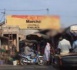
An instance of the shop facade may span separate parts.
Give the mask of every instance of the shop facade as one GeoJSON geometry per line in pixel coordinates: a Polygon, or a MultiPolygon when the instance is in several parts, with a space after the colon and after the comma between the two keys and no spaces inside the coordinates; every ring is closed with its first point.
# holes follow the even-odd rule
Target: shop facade
{"type": "Polygon", "coordinates": [[[7,26],[6,27],[2,27],[2,36],[3,36],[7,37],[9,42],[8,43],[10,48],[13,44],[15,46],[17,51],[19,51],[19,28],[15,27],[11,27],[7,26]]]}

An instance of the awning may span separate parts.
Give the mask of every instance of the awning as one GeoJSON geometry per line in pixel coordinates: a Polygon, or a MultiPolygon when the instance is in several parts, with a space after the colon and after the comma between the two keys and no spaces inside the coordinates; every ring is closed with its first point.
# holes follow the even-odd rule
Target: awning
{"type": "Polygon", "coordinates": [[[31,40],[32,40],[40,41],[44,39],[48,39],[50,38],[46,35],[37,33],[38,34],[31,34],[26,36],[26,39],[31,40]]]}

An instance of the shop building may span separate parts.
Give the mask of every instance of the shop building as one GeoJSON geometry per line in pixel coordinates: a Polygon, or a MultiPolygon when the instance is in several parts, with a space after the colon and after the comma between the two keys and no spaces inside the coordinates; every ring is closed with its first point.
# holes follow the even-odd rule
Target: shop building
{"type": "Polygon", "coordinates": [[[13,43],[14,47],[15,45],[18,52],[19,50],[19,41],[23,39],[24,39],[24,36],[21,31],[20,33],[20,29],[17,27],[7,26],[2,26],[2,36],[4,36],[8,38],[9,42],[9,47],[11,47],[13,43]]]}

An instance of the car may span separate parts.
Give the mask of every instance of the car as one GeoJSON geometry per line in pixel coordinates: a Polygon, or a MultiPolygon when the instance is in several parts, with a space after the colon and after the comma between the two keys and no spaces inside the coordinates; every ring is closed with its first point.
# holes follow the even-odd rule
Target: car
{"type": "Polygon", "coordinates": [[[54,66],[59,68],[68,67],[76,67],[77,65],[77,53],[67,53],[69,54],[65,54],[61,55],[55,54],[52,61],[53,65],[54,66]]]}

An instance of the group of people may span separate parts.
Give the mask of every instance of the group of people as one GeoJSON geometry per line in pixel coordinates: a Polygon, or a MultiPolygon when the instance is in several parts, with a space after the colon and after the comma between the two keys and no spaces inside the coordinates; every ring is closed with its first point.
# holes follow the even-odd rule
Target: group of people
{"type": "MultiPolygon", "coordinates": [[[[37,51],[38,54],[40,54],[38,50],[36,50],[34,50],[32,46],[26,45],[25,46],[24,51],[25,55],[31,55],[32,57],[35,56],[36,52],[37,51]]],[[[50,48],[51,48],[49,43],[47,42],[45,47],[44,50],[44,59],[47,63],[48,64],[49,64],[50,56],[50,48]]]]}
{"type": "MultiPolygon", "coordinates": [[[[71,52],[77,52],[77,40],[73,42],[73,45],[71,45],[70,41],[69,41],[66,39],[62,37],[61,37],[57,47],[57,53],[60,54],[67,54],[71,52]]],[[[51,46],[49,42],[46,42],[46,44],[44,50],[44,60],[45,60],[48,65],[50,61],[51,50],[51,46]]],[[[25,45],[25,51],[24,51],[26,55],[30,55],[34,56],[35,53],[34,52],[32,48],[33,47],[31,47],[27,45],[25,45]]],[[[36,49],[36,51],[37,51],[37,50],[36,49]]]]}
{"type": "MultiPolygon", "coordinates": [[[[64,54],[68,55],[66,54],[73,53],[77,53],[77,40],[73,41],[72,45],[69,40],[68,40],[63,36],[64,37],[60,37],[60,41],[58,42],[57,51],[58,52],[54,52],[60,55],[64,54]]],[[[51,47],[50,43],[47,42],[47,43],[44,50],[44,55],[45,59],[47,62],[47,64],[49,64],[51,55],[54,53],[52,49],[52,45],[51,47]]],[[[54,50],[56,50],[55,48],[54,50]]]]}

